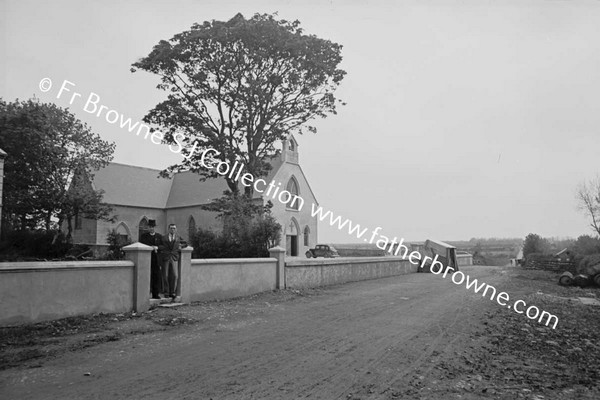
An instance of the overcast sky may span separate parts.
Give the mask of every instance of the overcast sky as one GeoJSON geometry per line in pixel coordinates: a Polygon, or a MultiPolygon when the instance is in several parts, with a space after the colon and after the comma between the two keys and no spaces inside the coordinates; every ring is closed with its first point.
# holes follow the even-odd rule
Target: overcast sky
{"type": "MultiPolygon", "coordinates": [[[[575,236],[591,233],[585,217],[576,210],[575,191],[579,182],[600,174],[600,2],[596,1],[276,1],[26,1],[0,0],[0,96],[7,101],[34,97],[68,108],[70,97],[55,98],[64,79],[73,82],[84,99],[93,91],[100,97],[101,104],[137,121],[166,95],[155,88],[158,78],[142,71],[130,73],[131,64],[149,53],[155,44],[206,20],[228,20],[240,11],[247,18],[257,12],[278,12],[281,18],[300,20],[305,32],[342,44],[343,68],[348,73],[337,93],[347,104],[338,114],[316,122],[318,133],[297,137],[302,167],[321,206],[369,228],[381,226],[385,235],[412,240],[434,239],[457,240],[475,237],[522,237],[531,232],[546,236],[575,236]],[[41,78],[50,77],[54,86],[46,94],[38,88],[41,78]]],[[[156,145],[83,111],[84,102],[74,102],[69,109],[104,139],[118,144],[113,161],[161,169],[179,160],[165,145],[156,145]]],[[[319,242],[354,242],[356,238],[320,223],[319,242]]]]}

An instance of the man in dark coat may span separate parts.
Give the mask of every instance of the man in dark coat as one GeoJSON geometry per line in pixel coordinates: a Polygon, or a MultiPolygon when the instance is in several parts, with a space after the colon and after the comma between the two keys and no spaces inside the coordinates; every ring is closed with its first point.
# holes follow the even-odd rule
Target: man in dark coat
{"type": "Polygon", "coordinates": [[[153,250],[151,254],[151,267],[150,282],[151,294],[153,299],[159,299],[159,293],[163,293],[164,291],[162,283],[161,264],[158,253],[159,247],[162,241],[162,236],[155,232],[156,223],[155,220],[148,220],[148,226],[149,230],[141,235],[140,242],[146,245],[153,247],[153,250]]]}
{"type": "Polygon", "coordinates": [[[163,292],[173,300],[176,298],[179,249],[187,247],[187,243],[177,234],[177,229],[175,224],[170,224],[168,228],[168,233],[162,237],[161,243],[158,247],[159,251],[159,255],[162,260],[162,273],[164,289],[163,292]]]}

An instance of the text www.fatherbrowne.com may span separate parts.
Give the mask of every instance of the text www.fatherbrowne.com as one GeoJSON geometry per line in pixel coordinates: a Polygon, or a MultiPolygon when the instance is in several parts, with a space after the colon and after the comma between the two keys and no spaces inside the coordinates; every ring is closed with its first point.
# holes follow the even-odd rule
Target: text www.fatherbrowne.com
{"type": "Polygon", "coordinates": [[[371,244],[377,239],[376,246],[382,250],[386,250],[391,254],[405,258],[415,265],[420,264],[418,268],[423,268],[429,261],[431,262],[430,271],[437,276],[443,272],[443,279],[450,273],[452,282],[457,285],[465,284],[467,290],[472,289],[476,293],[481,292],[482,298],[488,295],[491,302],[495,299],[498,304],[513,310],[519,314],[524,314],[528,318],[543,323],[547,326],[553,323],[552,328],[556,329],[559,320],[556,316],[534,306],[527,307],[527,303],[520,299],[511,303],[509,293],[501,292],[497,294],[497,290],[493,286],[483,282],[479,283],[477,279],[472,279],[460,271],[456,271],[451,267],[445,266],[439,261],[437,254],[433,259],[427,256],[422,259],[421,253],[417,251],[410,252],[403,239],[398,242],[396,237],[391,239],[379,233],[382,228],[378,227],[370,232],[370,237],[364,235],[370,230],[362,227],[358,224],[353,224],[351,220],[344,219],[340,216],[335,217],[331,211],[326,211],[312,204],[311,216],[316,216],[323,222],[327,222],[341,230],[347,229],[348,233],[371,244]]]}
{"type": "MultiPolygon", "coordinates": [[[[417,251],[409,252],[402,239],[398,242],[396,236],[391,240],[380,232],[382,228],[378,227],[371,231],[370,238],[364,235],[370,230],[353,223],[348,219],[344,219],[340,216],[335,217],[331,211],[324,211],[322,207],[318,206],[312,203],[311,217],[317,217],[323,222],[329,218],[329,224],[341,230],[347,229],[348,233],[371,244],[375,241],[377,247],[397,256],[403,250],[402,256],[414,264],[421,262],[420,269],[424,266],[428,259],[432,262],[431,272],[438,275],[444,270],[443,279],[447,276],[448,272],[452,272],[451,277],[453,283],[460,285],[466,280],[466,289],[472,289],[477,293],[483,289],[482,296],[486,296],[491,288],[490,301],[495,299],[499,304],[515,311],[520,314],[524,313],[530,319],[536,319],[541,323],[545,320],[546,327],[554,320],[553,330],[557,325],[559,320],[556,316],[532,306],[525,309],[526,304],[522,299],[509,304],[509,295],[503,291],[496,296],[496,290],[493,286],[473,280],[467,275],[450,267],[444,268],[443,264],[435,258],[425,257],[421,261],[421,254],[417,251]],[[438,266],[437,271],[433,266],[438,266]]],[[[251,174],[244,171],[244,165],[236,161],[232,167],[226,160],[211,164],[205,164],[208,159],[218,157],[220,152],[212,148],[206,148],[202,152],[200,163],[204,168],[213,169],[219,174],[241,182],[246,187],[253,186],[254,190],[267,198],[277,199],[281,203],[301,211],[305,204],[304,199],[300,196],[281,189],[281,183],[272,181],[268,183],[262,179],[257,179],[251,174]]],[[[160,144],[164,142],[164,134],[157,130],[152,131],[148,125],[133,122],[131,118],[125,119],[124,115],[100,103],[100,96],[92,91],[87,98],[83,110],[99,117],[103,115],[107,122],[111,124],[119,123],[120,128],[125,128],[130,132],[136,131],[137,136],[144,132],[144,139],[150,138],[153,143],[160,144]]],[[[61,95],[71,92],[69,106],[83,95],[72,90],[76,85],[72,82],[64,80],[56,97],[61,99],[61,95]]],[[[43,77],[38,86],[42,92],[49,92],[52,87],[52,79],[43,77]]],[[[176,148],[169,144],[169,149],[174,153],[182,153],[183,147],[181,142],[182,136],[175,136],[176,148]]],[[[183,157],[188,158],[197,151],[197,142],[192,149],[187,149],[188,154],[183,157]]]]}

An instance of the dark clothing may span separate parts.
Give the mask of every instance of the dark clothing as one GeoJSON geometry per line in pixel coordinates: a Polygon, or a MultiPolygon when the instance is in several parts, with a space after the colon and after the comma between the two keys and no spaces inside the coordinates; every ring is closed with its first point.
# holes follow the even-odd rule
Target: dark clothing
{"type": "MultiPolygon", "coordinates": [[[[151,263],[150,286],[152,298],[159,298],[159,293],[163,292],[162,274],[161,272],[162,264],[159,255],[158,251],[152,251],[151,256],[151,263]]],[[[149,232],[145,232],[140,238],[140,242],[146,245],[153,246],[159,246],[162,241],[162,236],[156,232],[153,236],[149,232]]]]}
{"type": "Polygon", "coordinates": [[[159,258],[161,259],[162,269],[162,282],[165,289],[162,291],[167,295],[173,298],[177,295],[177,279],[178,269],[179,249],[187,247],[187,244],[182,244],[182,238],[176,234],[174,236],[174,240],[170,241],[170,235],[168,234],[162,237],[159,247],[159,258]]]}

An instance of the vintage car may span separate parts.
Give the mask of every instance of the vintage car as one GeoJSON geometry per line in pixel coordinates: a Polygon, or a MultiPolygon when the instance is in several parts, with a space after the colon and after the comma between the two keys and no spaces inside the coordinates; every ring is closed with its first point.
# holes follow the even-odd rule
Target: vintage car
{"type": "Polygon", "coordinates": [[[307,258],[311,258],[324,257],[326,258],[339,257],[337,250],[332,246],[323,244],[315,245],[315,248],[308,250],[305,254],[307,258]]]}

